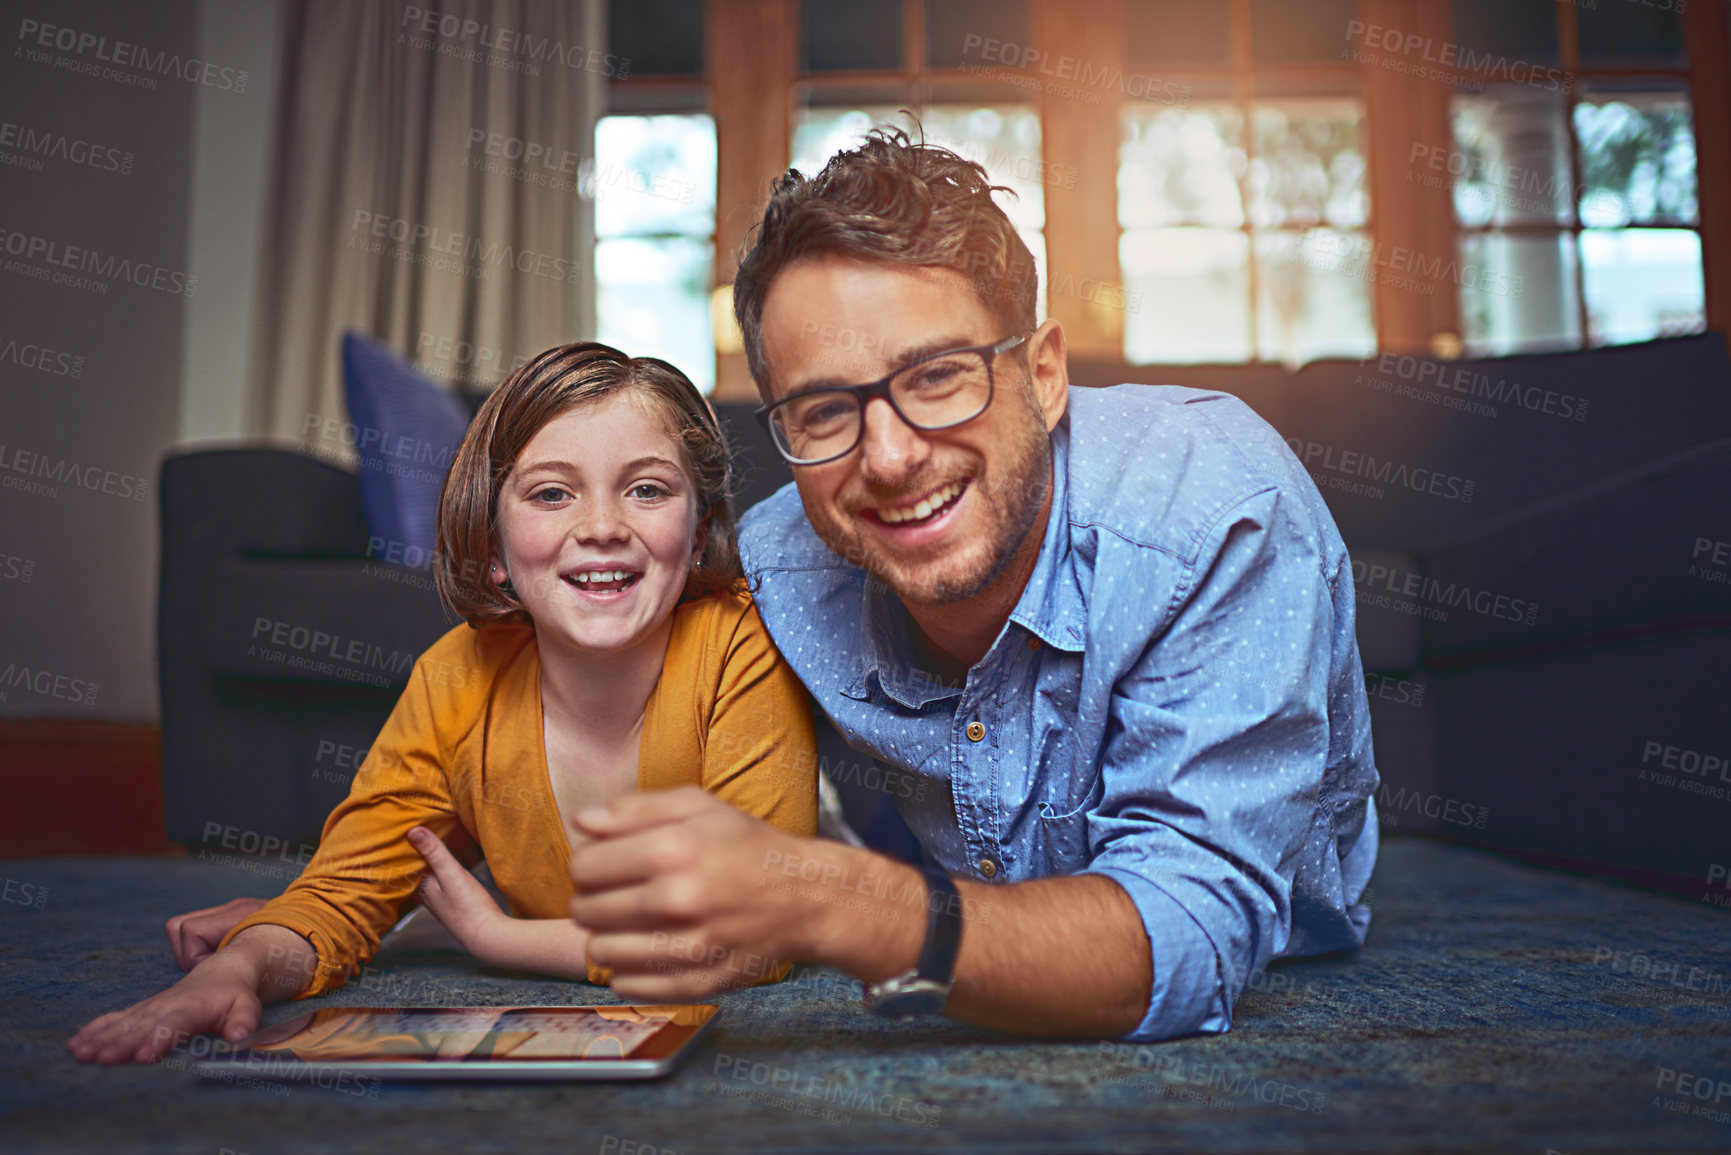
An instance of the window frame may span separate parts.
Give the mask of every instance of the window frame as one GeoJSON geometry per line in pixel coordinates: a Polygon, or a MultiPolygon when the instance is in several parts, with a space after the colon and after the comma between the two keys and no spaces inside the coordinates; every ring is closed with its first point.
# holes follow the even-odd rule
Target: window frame
{"type": "MultiPolygon", "coordinates": [[[[1586,263],[1582,249],[1582,237],[1585,232],[1645,229],[1694,232],[1701,251],[1704,283],[1706,278],[1707,250],[1703,227],[1708,213],[1700,178],[1702,144],[1699,135],[1700,123],[1694,112],[1695,93],[1691,82],[1696,60],[1685,24],[1683,40],[1688,62],[1681,66],[1586,66],[1581,63],[1579,13],[1574,4],[1560,1],[1555,8],[1560,68],[1571,81],[1563,95],[1563,117],[1567,140],[1570,202],[1567,222],[1533,221],[1469,225],[1461,222],[1451,208],[1457,255],[1467,237],[1499,235],[1526,238],[1568,238],[1572,254],[1571,261],[1578,341],[1573,344],[1559,344],[1552,350],[1572,351],[1613,346],[1624,342],[1594,340],[1586,289],[1586,263]],[[1598,81],[1642,80],[1678,90],[1690,101],[1696,152],[1697,218],[1692,224],[1678,221],[1628,222],[1612,230],[1599,229],[1582,223],[1580,205],[1583,183],[1580,140],[1575,118],[1583,90],[1598,81]]],[[[1461,74],[1488,83],[1494,78],[1482,70],[1477,74],[1463,69],[1461,74]]],[[[1703,328],[1712,327],[1711,308],[1704,310],[1703,328]]],[[[1455,147],[1451,127],[1450,148],[1455,147]]]]}
{"type": "MultiPolygon", "coordinates": [[[[800,0],[705,0],[704,74],[700,77],[629,76],[612,81],[616,111],[707,111],[717,119],[718,172],[715,270],[719,305],[732,280],[734,263],[790,150],[792,117],[801,84],[811,91],[895,79],[916,108],[943,91],[979,90],[979,79],[959,70],[927,68],[923,0],[903,0],[903,69],[803,75],[798,68],[800,0]]],[[[1452,196],[1446,188],[1408,195],[1406,150],[1419,141],[1445,149],[1453,147],[1446,86],[1421,84],[1374,67],[1343,66],[1358,73],[1366,112],[1365,150],[1373,243],[1454,257],[1459,246],[1452,196]]],[[[1086,107],[1042,92],[1039,102],[1045,165],[1073,165],[1083,172],[1111,173],[1111,178],[1080,181],[1076,190],[1047,186],[1045,232],[1050,283],[1074,275],[1122,285],[1117,253],[1116,166],[1123,94],[1103,90],[1101,104],[1086,107]]],[[[1731,324],[1731,22],[1723,0],[1692,0],[1683,12],[1687,68],[1681,73],[1690,93],[1695,125],[1699,219],[1709,329],[1723,331],[1731,324]]],[[[1039,51],[1076,56],[1103,67],[1129,69],[1123,0],[1028,0],[1029,45],[1039,51]]],[[[1449,280],[1427,297],[1378,285],[1372,306],[1378,346],[1384,352],[1432,354],[1439,339],[1460,333],[1458,292],[1449,280]]],[[[1048,295],[1048,314],[1064,323],[1073,359],[1123,364],[1123,311],[1093,310],[1063,295],[1048,295]]],[[[1451,0],[1356,0],[1356,19],[1448,40],[1453,36],[1451,0]]],[[[756,398],[741,354],[718,342],[716,400],[756,398]]],[[[1239,81],[1304,82],[1337,65],[1256,64],[1239,81]]],[[[1232,64],[1158,69],[1165,80],[1214,85],[1237,70],[1232,64]]],[[[1232,61],[1249,58],[1249,0],[1225,0],[1238,11],[1232,61]]],[[[1572,0],[1557,0],[1558,20],[1574,20],[1572,0]]],[[[1578,28],[1561,40],[1578,61],[1578,28]]],[[[1605,76],[1622,70],[1595,68],[1576,75],[1605,76]]],[[[1641,67],[1628,74],[1655,77],[1663,72],[1641,67]]],[[[1569,161],[1578,187],[1578,148],[1569,161]]]]}
{"type": "MultiPolygon", "coordinates": [[[[1227,0],[1228,59],[1221,63],[1160,68],[1161,77],[1209,94],[1207,104],[1230,104],[1237,109],[1242,125],[1245,171],[1237,180],[1244,217],[1238,227],[1246,241],[1250,357],[1242,361],[1198,363],[1261,366],[1283,364],[1283,359],[1263,357],[1262,261],[1258,255],[1257,236],[1287,233],[1301,238],[1314,229],[1328,229],[1350,235],[1363,235],[1374,253],[1379,242],[1379,197],[1375,196],[1372,175],[1375,159],[1370,130],[1369,100],[1362,68],[1354,62],[1257,62],[1254,57],[1251,0],[1227,0]],[[1365,158],[1367,207],[1363,223],[1349,228],[1332,226],[1323,220],[1313,224],[1258,225],[1253,221],[1250,169],[1256,158],[1256,106],[1310,98],[1350,101],[1360,108],[1360,144],[1365,158]]],[[[1371,324],[1379,349],[1382,344],[1382,301],[1373,281],[1369,302],[1371,324]]],[[[1112,216],[1118,240],[1128,231],[1119,223],[1115,203],[1112,216]]]]}

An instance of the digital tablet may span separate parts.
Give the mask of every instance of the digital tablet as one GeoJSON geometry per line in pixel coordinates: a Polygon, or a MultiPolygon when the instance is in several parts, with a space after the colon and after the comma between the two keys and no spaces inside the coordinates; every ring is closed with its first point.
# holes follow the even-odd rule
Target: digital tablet
{"type": "Polygon", "coordinates": [[[432,1080],[600,1080],[649,1079],[666,1075],[709,1027],[721,1009],[714,1005],[566,1006],[415,1008],[327,1007],[268,1028],[232,1045],[220,1043],[194,1067],[200,1076],[227,1081],[254,1079],[309,1082],[324,1086],[342,1072],[353,1078],[432,1080]]]}

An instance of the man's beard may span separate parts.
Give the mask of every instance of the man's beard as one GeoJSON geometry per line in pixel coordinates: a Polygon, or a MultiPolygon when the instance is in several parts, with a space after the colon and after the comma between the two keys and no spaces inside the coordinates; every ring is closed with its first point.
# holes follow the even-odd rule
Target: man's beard
{"type": "MultiPolygon", "coordinates": [[[[1005,572],[1038,516],[1049,488],[1052,457],[1049,437],[1030,398],[1024,411],[1028,420],[1016,423],[1014,443],[996,456],[995,483],[988,487],[984,473],[975,475],[962,500],[982,502],[986,541],[958,543],[940,563],[906,563],[888,553],[887,547],[865,544],[866,531],[855,531],[828,517],[827,510],[805,509],[816,534],[836,553],[891,588],[908,605],[947,605],[977,597],[1005,572]],[[936,566],[942,566],[941,573],[925,574],[936,566]]],[[[910,493],[924,492],[932,486],[923,479],[908,488],[910,493]]]]}

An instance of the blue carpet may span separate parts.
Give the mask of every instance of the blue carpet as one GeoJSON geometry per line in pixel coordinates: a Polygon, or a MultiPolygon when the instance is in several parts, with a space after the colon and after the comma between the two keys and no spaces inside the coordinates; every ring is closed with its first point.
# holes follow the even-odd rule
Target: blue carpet
{"type": "MultiPolygon", "coordinates": [[[[1278,965],[1241,1000],[1232,1033],[1153,1046],[1022,1041],[950,1023],[889,1024],[858,1013],[856,985],[833,972],[813,971],[785,984],[723,995],[724,1016],[698,1055],[670,1079],[652,1084],[243,1087],[199,1081],[174,1059],[150,1068],[83,1068],[62,1047],[83,1021],[160,989],[178,976],[161,927],[168,915],[242,894],[274,894],[286,879],[188,859],[28,859],[0,862],[0,1151],[228,1152],[546,1151],[632,1155],[805,1151],[1395,1151],[1658,1152],[1731,1150],[1731,917],[1715,906],[1523,866],[1482,852],[1399,838],[1387,840],[1373,885],[1371,940],[1357,955],[1278,965]]],[[[267,1023],[322,1004],[551,1004],[617,1001],[598,988],[486,970],[448,951],[388,948],[361,982],[322,1000],[268,1008],[267,1023]]]]}

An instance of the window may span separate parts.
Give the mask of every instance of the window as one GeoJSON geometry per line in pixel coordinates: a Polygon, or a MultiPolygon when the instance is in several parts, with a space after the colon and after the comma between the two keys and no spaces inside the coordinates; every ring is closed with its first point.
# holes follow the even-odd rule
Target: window
{"type": "Polygon", "coordinates": [[[1186,79],[1183,90],[1219,94],[1190,102],[1129,101],[1123,111],[1118,174],[1119,260],[1127,294],[1140,305],[1125,318],[1123,355],[1132,363],[1279,361],[1294,364],[1326,356],[1362,357],[1376,348],[1371,269],[1372,240],[1362,105],[1355,66],[1339,63],[1338,29],[1344,28],[1352,5],[1325,4],[1295,20],[1291,6],[1262,3],[1208,6],[1132,0],[1127,10],[1131,65],[1167,79],[1186,79]],[[1173,44],[1188,45],[1195,55],[1177,60],[1173,44]]]}
{"type": "Polygon", "coordinates": [[[1051,177],[1042,161],[1041,122],[1037,104],[1027,102],[1025,91],[994,78],[981,81],[974,70],[984,43],[1027,45],[1027,5],[1021,0],[869,0],[843,5],[824,0],[801,0],[800,73],[790,134],[790,165],[811,176],[835,153],[859,144],[871,128],[889,123],[983,165],[993,183],[1013,190],[996,198],[1034,258],[1037,278],[1036,316],[1045,319],[1045,184],[1051,177]],[[918,128],[902,110],[918,115],[918,128]]]}
{"type": "Polygon", "coordinates": [[[708,115],[635,115],[605,117],[597,123],[594,159],[584,175],[584,192],[595,199],[598,339],[639,356],[658,356],[683,369],[702,392],[709,393],[715,385],[715,354],[708,302],[713,275],[717,156],[714,121],[708,115]]]}
{"type": "Polygon", "coordinates": [[[1706,315],[1692,114],[1678,12],[1632,4],[1581,6],[1562,21],[1555,7],[1454,0],[1455,38],[1490,62],[1523,58],[1537,66],[1556,66],[1556,84],[1467,83],[1452,101],[1454,199],[1459,236],[1461,322],[1466,350],[1475,354],[1500,354],[1621,343],[1703,331],[1706,315]]]}
{"type": "Polygon", "coordinates": [[[996,198],[1032,255],[1037,275],[1036,316],[1044,321],[1045,275],[1044,208],[1039,115],[1033,107],[1017,105],[931,104],[921,109],[918,129],[896,105],[826,106],[802,108],[794,116],[790,165],[808,175],[815,174],[833,154],[858,145],[871,128],[886,124],[898,125],[917,137],[921,128],[927,142],[940,145],[984,166],[992,182],[1013,190],[996,198]]]}
{"type": "MultiPolygon", "coordinates": [[[[1120,0],[1099,6],[1000,0],[611,0],[613,52],[633,58],[630,75],[612,81],[613,122],[638,126],[598,145],[597,171],[649,173],[646,211],[599,221],[603,334],[637,348],[665,349],[731,400],[755,395],[726,316],[726,281],[783,161],[809,172],[875,125],[919,115],[927,137],[976,160],[1020,197],[1000,199],[1040,269],[1040,314],[1062,318],[1078,362],[1285,362],[1367,355],[1380,348],[1445,356],[1593,346],[1703,330],[1708,313],[1703,265],[1728,259],[1701,239],[1731,232],[1717,198],[1702,202],[1695,155],[1731,147],[1710,76],[1729,56],[1722,41],[1683,42],[1682,1],[1590,0],[1120,0]],[[702,212],[653,212],[655,175],[694,181],[702,212]],[[637,156],[644,141],[689,131],[707,142],[699,157],[637,156]],[[698,289],[720,281],[705,322],[698,289]]],[[[1709,191],[1720,157],[1700,163],[1709,191]]],[[[1691,4],[1687,21],[1720,26],[1691,4]]]]}

